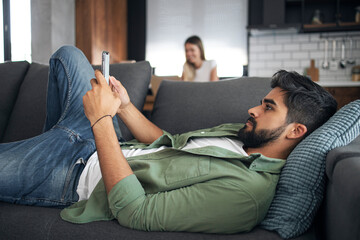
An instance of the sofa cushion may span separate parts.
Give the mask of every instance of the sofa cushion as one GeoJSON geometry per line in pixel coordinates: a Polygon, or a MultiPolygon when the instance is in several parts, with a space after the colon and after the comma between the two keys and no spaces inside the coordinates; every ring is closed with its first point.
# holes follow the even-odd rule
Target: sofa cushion
{"type": "Polygon", "coordinates": [[[246,78],[239,78],[228,80],[223,80],[216,82],[206,82],[202,83],[194,82],[162,81],[155,99],[153,111],[150,118],[159,127],[173,134],[185,132],[203,128],[207,128],[226,123],[237,123],[235,122],[245,123],[249,116],[248,109],[259,104],[261,99],[271,90],[270,85],[270,78],[260,78],[248,77],[246,78]]]}
{"type": "Polygon", "coordinates": [[[46,93],[48,74],[48,66],[36,63],[32,63],[29,68],[18,92],[18,95],[10,117],[9,122],[3,137],[3,142],[10,142],[28,138],[35,136],[42,132],[46,115],[46,93]]]}
{"type": "Polygon", "coordinates": [[[1,83],[0,92],[0,141],[1,143],[6,128],[17,97],[20,86],[29,67],[29,63],[25,61],[19,62],[8,62],[0,64],[0,85],[1,83]]]}
{"type": "MultiPolygon", "coordinates": [[[[232,240],[246,240],[255,239],[282,240],[276,233],[267,231],[258,227],[250,232],[235,234],[210,234],[200,233],[178,232],[151,232],[134,230],[121,226],[116,220],[108,221],[99,221],[83,224],[75,224],[64,221],[60,218],[60,209],[30,206],[24,206],[0,202],[0,239],[27,239],[46,240],[50,239],[55,240],[79,240],[102,239],[129,239],[140,240],[144,239],[149,240],[167,239],[172,240],[181,240],[185,239],[190,240],[217,240],[221,239],[232,240]]],[[[296,240],[309,240],[309,238],[295,239],[296,240]]]]}
{"type": "MultiPolygon", "coordinates": [[[[144,105],[146,97],[149,87],[151,76],[151,67],[148,61],[142,61],[140,62],[132,63],[128,63],[110,64],[110,75],[115,77],[116,79],[120,81],[127,90],[131,101],[137,109],[138,108],[141,112],[144,105]]],[[[126,126],[118,116],[119,125],[122,135],[125,140],[129,140],[133,138],[132,134],[130,132],[126,126]]],[[[100,66],[94,66],[94,69],[100,69],[100,66]]]]}
{"type": "Polygon", "coordinates": [[[360,100],[356,100],[343,107],[332,117],[328,121],[302,141],[292,152],[289,156],[281,173],[275,196],[267,215],[261,225],[264,229],[277,231],[283,238],[289,238],[300,235],[308,229],[320,205],[324,195],[325,185],[325,159],[329,151],[335,148],[346,145],[358,136],[360,132],[360,100]]]}

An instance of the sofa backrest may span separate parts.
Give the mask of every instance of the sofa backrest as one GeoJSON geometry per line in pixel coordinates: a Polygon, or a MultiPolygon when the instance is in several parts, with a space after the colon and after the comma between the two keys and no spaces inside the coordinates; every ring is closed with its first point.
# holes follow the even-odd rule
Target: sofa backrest
{"type": "MultiPolygon", "coordinates": [[[[11,142],[29,138],[41,134],[45,122],[46,114],[46,94],[49,66],[36,63],[18,62],[0,64],[0,83],[2,86],[0,89],[0,142],[11,142]]],[[[149,62],[143,61],[144,62],[132,63],[110,64],[110,74],[122,82],[127,90],[132,102],[140,111],[143,107],[148,90],[151,76],[151,67],[149,62]]],[[[128,140],[132,138],[130,132],[120,120],[119,123],[124,138],[128,140]]],[[[100,66],[94,66],[95,69],[100,66]]]]}
{"type": "Polygon", "coordinates": [[[236,122],[245,123],[249,116],[248,109],[259,104],[261,99],[271,90],[270,83],[270,78],[243,77],[241,78],[202,83],[191,82],[163,81],[160,86],[154,104],[154,108],[150,118],[156,124],[161,128],[173,134],[185,132],[198,129],[212,127],[224,123],[234,123],[236,122]]]}
{"type": "Polygon", "coordinates": [[[21,62],[8,62],[0,64],[0,86],[1,84],[0,91],[0,142],[4,135],[5,131],[7,125],[14,105],[17,97],[18,91],[26,73],[29,66],[29,62],[23,61],[21,62]]]}
{"type": "Polygon", "coordinates": [[[2,142],[10,142],[28,138],[35,136],[41,133],[44,125],[46,114],[45,110],[47,81],[48,77],[48,66],[46,65],[35,63],[31,63],[28,68],[19,88],[18,88],[16,100],[11,112],[2,140],[2,142]]]}

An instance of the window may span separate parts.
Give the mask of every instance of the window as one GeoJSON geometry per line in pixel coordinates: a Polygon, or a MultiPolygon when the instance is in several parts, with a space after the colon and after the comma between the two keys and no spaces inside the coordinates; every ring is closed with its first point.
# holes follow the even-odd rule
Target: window
{"type": "Polygon", "coordinates": [[[10,3],[11,32],[11,50],[12,58],[11,56],[12,61],[26,60],[31,63],[31,15],[30,0],[11,0],[10,3]]]}
{"type": "Polygon", "coordinates": [[[180,1],[176,0],[147,0],[146,54],[146,58],[155,69],[155,75],[176,75],[181,76],[182,72],[182,68],[185,61],[184,43],[187,38],[192,35],[197,35],[202,39],[204,46],[206,59],[211,59],[216,60],[217,64],[218,77],[229,77],[242,76],[243,65],[247,65],[247,33],[246,29],[247,21],[247,0],[184,0],[180,1]]]}
{"type": "Polygon", "coordinates": [[[4,42],[3,25],[3,1],[0,1],[0,15],[1,13],[0,22],[0,62],[3,62],[4,60],[4,42]]]}
{"type": "Polygon", "coordinates": [[[10,24],[4,23],[3,21],[3,17],[1,17],[0,29],[1,33],[0,38],[0,61],[3,62],[5,53],[3,53],[7,51],[11,54],[7,58],[12,61],[17,61],[26,60],[31,62],[31,13],[30,0],[6,0],[1,2],[1,14],[8,16],[10,13],[10,24]],[[3,34],[4,26],[10,33],[10,44],[6,43],[4,40],[7,36],[3,34]],[[6,4],[10,4],[10,8],[6,7],[6,4]],[[4,52],[4,47],[7,49],[4,52]]]}

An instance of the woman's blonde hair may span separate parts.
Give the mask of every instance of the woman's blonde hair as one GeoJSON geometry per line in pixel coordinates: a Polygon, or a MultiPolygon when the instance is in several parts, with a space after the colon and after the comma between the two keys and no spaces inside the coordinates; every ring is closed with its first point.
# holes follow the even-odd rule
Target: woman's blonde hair
{"type": "MultiPolygon", "coordinates": [[[[195,65],[187,60],[186,59],[186,63],[184,65],[183,76],[183,80],[186,81],[193,81],[195,77],[196,72],[195,65]]],[[[184,45],[186,45],[188,43],[196,45],[199,48],[200,52],[200,57],[203,61],[207,59],[205,59],[205,54],[203,44],[201,40],[198,36],[195,35],[190,37],[185,41],[184,45]]]]}

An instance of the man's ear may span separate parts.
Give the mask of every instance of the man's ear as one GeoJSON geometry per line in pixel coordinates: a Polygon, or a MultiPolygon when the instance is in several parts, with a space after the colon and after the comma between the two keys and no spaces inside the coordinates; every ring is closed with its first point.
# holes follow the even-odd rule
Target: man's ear
{"type": "Polygon", "coordinates": [[[307,131],[307,127],[303,124],[297,123],[292,123],[291,129],[290,130],[287,134],[287,138],[292,139],[296,139],[303,138],[307,131]]]}

